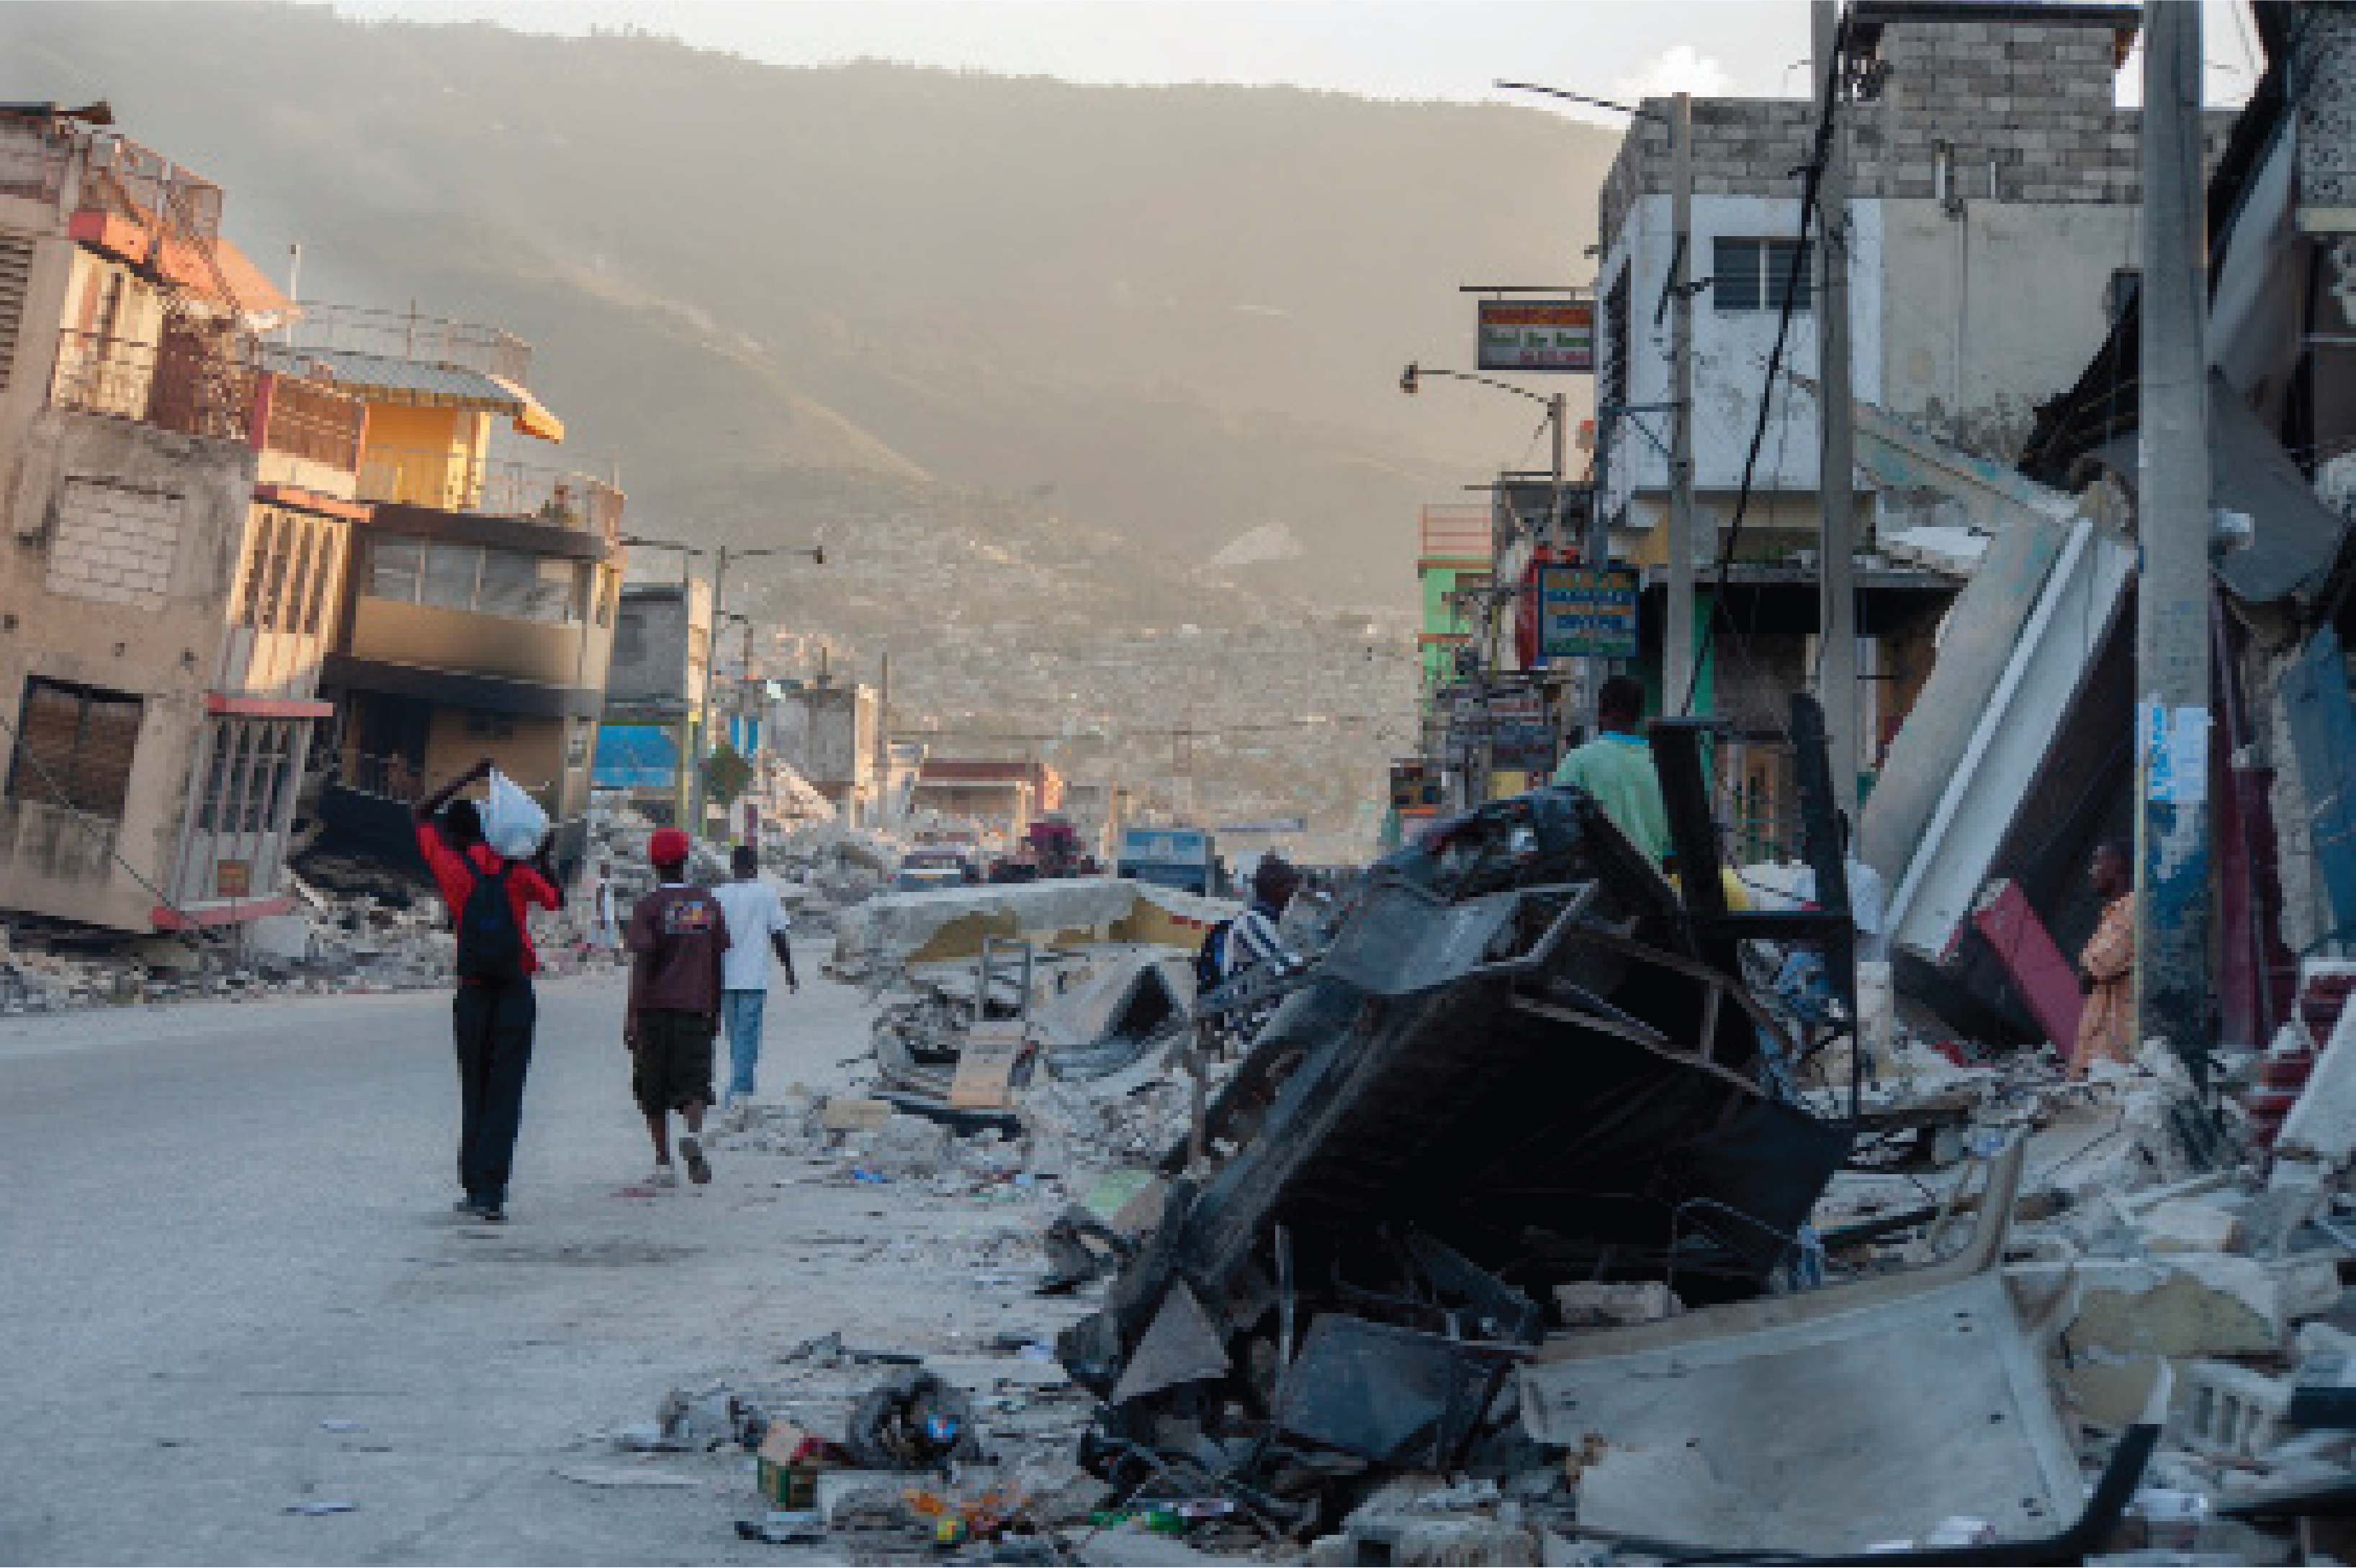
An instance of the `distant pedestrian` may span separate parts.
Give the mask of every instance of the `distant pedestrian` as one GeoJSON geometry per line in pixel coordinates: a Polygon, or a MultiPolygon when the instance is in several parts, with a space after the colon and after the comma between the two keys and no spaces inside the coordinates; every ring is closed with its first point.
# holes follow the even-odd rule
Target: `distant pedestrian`
{"type": "Polygon", "coordinates": [[[734,1104],[753,1095],[769,984],[769,954],[774,951],[791,991],[798,990],[787,933],[791,924],[773,887],[760,878],[757,851],[751,846],[739,846],[732,852],[733,880],[713,891],[725,915],[729,945],[723,964],[723,1019],[730,1041],[731,1074],[723,1103],[734,1104]]]}
{"type": "Polygon", "coordinates": [[[617,892],[613,879],[611,862],[600,860],[593,893],[594,902],[591,946],[611,962],[617,960],[622,951],[617,892]]]}
{"type": "Polygon", "coordinates": [[[2080,983],[2085,997],[2076,1038],[2070,1054],[2068,1072],[2072,1079],[2083,1078],[2096,1060],[2126,1063],[2131,1059],[2133,1041],[2132,973],[2135,955],[2134,892],[2130,854],[2125,843],[2108,840],[2095,849],[2089,867],[2089,880],[2104,905],[2096,928],[2080,954],[2080,983]]]}
{"type": "Polygon", "coordinates": [[[648,848],[659,885],[634,908],[625,939],[633,961],[624,1039],[633,1059],[633,1092],[648,1125],[657,1158],[651,1185],[675,1187],[668,1117],[675,1111],[685,1124],[678,1147],[693,1182],[709,1182],[712,1171],[701,1138],[705,1112],[712,1103],[713,1051],[723,989],[723,965],[729,940],[724,913],[711,891],[686,884],[686,864],[692,848],[687,835],[672,827],[655,832],[648,848]]]}
{"type": "Polygon", "coordinates": [[[1587,790],[1633,846],[1657,866],[1670,851],[1665,803],[1651,751],[1642,732],[1644,699],[1642,685],[1628,676],[1614,676],[1605,681],[1598,693],[1598,736],[1564,755],[1552,778],[1556,784],[1576,784],[1587,790]]]}
{"type": "Polygon", "coordinates": [[[483,841],[479,813],[473,801],[453,799],[462,788],[488,777],[493,764],[488,757],[412,807],[416,841],[457,931],[453,1028],[461,1086],[462,1127],[457,1163],[463,1195],[455,1206],[460,1213],[489,1222],[502,1222],[536,1019],[536,999],[531,976],[539,965],[527,927],[528,908],[560,909],[562,900],[545,839],[530,864],[507,861],[483,841]]]}

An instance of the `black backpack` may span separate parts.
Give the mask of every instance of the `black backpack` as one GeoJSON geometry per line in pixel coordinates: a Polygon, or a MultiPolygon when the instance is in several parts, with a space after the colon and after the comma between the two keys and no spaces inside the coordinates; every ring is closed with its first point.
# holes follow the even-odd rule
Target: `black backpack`
{"type": "Polygon", "coordinates": [[[1223,983],[1225,976],[1225,955],[1233,923],[1232,919],[1221,921],[1212,927],[1201,943],[1194,958],[1194,969],[1197,997],[1206,996],[1223,983]]]}
{"type": "Polygon", "coordinates": [[[524,942],[507,884],[511,865],[503,863],[498,870],[487,874],[478,872],[458,914],[455,961],[455,972],[461,978],[495,981],[519,978],[523,972],[524,942]]]}

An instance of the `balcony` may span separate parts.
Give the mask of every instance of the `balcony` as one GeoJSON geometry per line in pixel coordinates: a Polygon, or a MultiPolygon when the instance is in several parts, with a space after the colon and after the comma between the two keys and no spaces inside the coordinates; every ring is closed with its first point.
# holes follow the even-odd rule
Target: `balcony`
{"type": "Polygon", "coordinates": [[[367,411],[364,403],[327,385],[282,376],[272,380],[265,410],[261,444],[267,449],[348,474],[359,470],[367,411]]]}
{"type": "Polygon", "coordinates": [[[528,379],[531,347],[524,340],[501,329],[405,313],[321,303],[303,304],[301,316],[281,339],[291,348],[362,354],[379,357],[464,368],[520,385],[528,379]]]}
{"type": "Polygon", "coordinates": [[[67,328],[61,335],[49,400],[52,407],[138,421],[186,435],[240,442],[250,439],[255,370],[252,338],[241,333],[225,332],[210,336],[171,335],[162,345],[140,343],[67,328]]]}
{"type": "Polygon", "coordinates": [[[518,518],[583,531],[611,545],[618,542],[624,501],[623,493],[595,477],[507,460],[490,460],[470,465],[452,451],[373,448],[367,452],[359,468],[359,497],[362,500],[423,507],[445,511],[518,518]]]}

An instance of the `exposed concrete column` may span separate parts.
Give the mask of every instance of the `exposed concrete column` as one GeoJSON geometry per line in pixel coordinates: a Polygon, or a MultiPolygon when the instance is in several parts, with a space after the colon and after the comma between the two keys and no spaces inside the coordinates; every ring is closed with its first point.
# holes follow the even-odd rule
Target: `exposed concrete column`
{"type": "Polygon", "coordinates": [[[2202,155],[2201,16],[2198,5],[2169,3],[2146,8],[2142,136],[2144,248],[2140,318],[2139,574],[2136,653],[2137,750],[2135,1004],[2136,1040],[2168,1038],[2201,1082],[2207,1041],[2211,891],[2209,811],[2211,475],[2207,435],[2205,200],[2202,155]]]}
{"type": "Polygon", "coordinates": [[[1837,61],[1841,27],[1837,0],[1814,0],[1814,64],[1819,113],[1832,116],[1833,129],[1818,186],[1820,368],[1820,639],[1815,686],[1824,711],[1835,801],[1854,820],[1859,758],[1854,573],[1853,443],[1848,283],[1849,244],[1846,125],[1840,112],[1841,70],[1837,61]]]}

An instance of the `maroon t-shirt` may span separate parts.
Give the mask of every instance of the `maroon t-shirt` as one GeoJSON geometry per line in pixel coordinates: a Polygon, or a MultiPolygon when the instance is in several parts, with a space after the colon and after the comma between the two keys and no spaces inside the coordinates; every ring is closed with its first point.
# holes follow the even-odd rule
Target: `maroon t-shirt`
{"type": "Polygon", "coordinates": [[[654,1008],[716,1017],[721,1004],[723,955],[729,944],[723,910],[715,898],[702,887],[665,885],[640,899],[632,912],[625,944],[635,955],[629,1008],[632,1014],[654,1008]]]}

